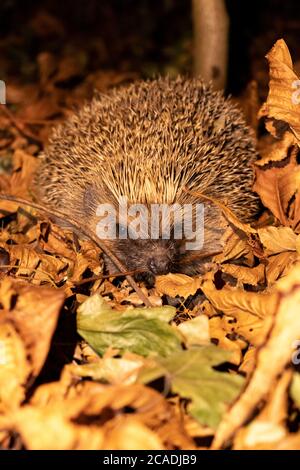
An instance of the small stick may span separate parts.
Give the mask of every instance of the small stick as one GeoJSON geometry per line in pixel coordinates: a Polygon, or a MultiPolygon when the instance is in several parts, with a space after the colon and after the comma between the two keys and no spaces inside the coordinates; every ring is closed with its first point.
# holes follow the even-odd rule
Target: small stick
{"type": "Polygon", "coordinates": [[[108,247],[102,239],[101,241],[87,228],[83,228],[73,219],[66,216],[63,212],[56,210],[52,210],[48,209],[42,205],[21,198],[17,198],[11,195],[0,194],[0,199],[5,200],[11,201],[22,205],[26,205],[48,214],[53,215],[58,218],[64,221],[67,219],[70,225],[74,227],[78,231],[94,242],[112,261],[115,265],[118,270],[123,273],[131,286],[135,291],[143,302],[148,308],[153,306],[149,300],[134,280],[130,274],[126,274],[126,269],[120,261],[112,252],[108,247]]]}

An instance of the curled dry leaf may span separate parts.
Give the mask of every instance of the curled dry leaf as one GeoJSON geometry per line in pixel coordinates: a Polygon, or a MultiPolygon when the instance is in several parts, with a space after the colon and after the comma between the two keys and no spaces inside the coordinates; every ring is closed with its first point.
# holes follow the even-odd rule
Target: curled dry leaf
{"type": "MultiPolygon", "coordinates": [[[[38,159],[22,150],[19,149],[14,152],[12,160],[13,167],[11,176],[4,175],[0,175],[0,191],[3,192],[8,193],[17,197],[21,197],[29,199],[29,189],[34,171],[36,170],[39,164],[38,159]]],[[[0,199],[0,208],[5,211],[14,212],[18,209],[19,205],[17,203],[6,201],[0,199]]]]}
{"type": "Polygon", "coordinates": [[[275,385],[275,389],[270,392],[270,396],[267,404],[260,414],[250,423],[250,425],[238,431],[234,441],[234,449],[244,450],[251,449],[261,449],[259,450],[274,449],[287,435],[287,430],[285,426],[285,422],[287,418],[288,392],[288,388],[290,384],[292,376],[292,371],[287,369],[279,380],[275,385]]]}
{"type": "Polygon", "coordinates": [[[152,431],[139,421],[137,418],[128,416],[127,418],[115,419],[115,422],[111,428],[110,432],[107,432],[107,439],[105,442],[104,449],[109,450],[161,450],[165,449],[162,441],[157,434],[152,431]]]}
{"type": "Polygon", "coordinates": [[[270,75],[269,92],[267,100],[260,110],[259,117],[265,116],[288,123],[299,143],[300,141],[300,109],[299,105],[300,101],[300,84],[299,79],[293,70],[293,63],[287,46],[284,40],[280,39],[275,44],[271,50],[266,56],[268,60],[270,69],[270,75]]]}
{"type": "Polygon", "coordinates": [[[39,243],[40,247],[46,252],[54,255],[58,255],[64,258],[72,261],[76,259],[76,254],[72,248],[73,237],[71,233],[65,231],[57,225],[49,224],[49,222],[43,222],[40,224],[39,243]]]}
{"type": "Polygon", "coordinates": [[[237,260],[243,258],[245,264],[249,266],[253,266],[254,262],[254,257],[253,250],[252,246],[248,242],[248,237],[243,234],[240,230],[238,233],[234,232],[232,227],[229,227],[226,231],[223,236],[223,241],[224,247],[222,252],[214,257],[214,263],[222,263],[226,261],[233,260],[237,260]]]}
{"type": "Polygon", "coordinates": [[[286,131],[281,141],[272,145],[270,150],[256,165],[256,181],[253,189],[259,194],[263,203],[283,225],[292,227],[297,234],[300,229],[300,197],[299,193],[300,181],[300,170],[297,160],[298,147],[300,143],[300,81],[294,71],[290,53],[285,43],[281,38],[274,46],[267,56],[270,67],[270,87],[268,97],[260,111],[260,115],[273,120],[272,126],[267,125],[268,130],[276,137],[278,137],[280,126],[284,131],[288,126],[293,133],[286,131]]]}
{"type": "Polygon", "coordinates": [[[218,346],[227,351],[231,353],[230,359],[231,363],[238,366],[240,364],[242,357],[242,349],[248,346],[246,342],[236,338],[235,329],[235,321],[232,317],[222,316],[214,316],[209,321],[209,330],[211,341],[218,344],[218,346]]]}
{"type": "Polygon", "coordinates": [[[72,283],[80,281],[84,272],[85,272],[87,268],[95,274],[100,274],[101,270],[101,264],[99,260],[100,256],[100,252],[99,248],[95,246],[92,242],[85,240],[81,240],[81,248],[79,253],[76,253],[76,258],[74,268],[70,280],[72,283]]]}
{"type": "Polygon", "coordinates": [[[171,273],[166,275],[160,276],[157,277],[155,287],[158,293],[168,295],[172,297],[180,296],[186,298],[196,293],[200,286],[200,279],[190,277],[184,274],[173,274],[171,273]]]}
{"type": "Polygon", "coordinates": [[[204,345],[209,343],[210,339],[209,328],[209,323],[207,315],[200,315],[192,319],[183,322],[177,326],[177,328],[183,336],[185,345],[189,347],[197,345],[204,345]]]}
{"type": "Polygon", "coordinates": [[[280,253],[288,251],[297,251],[297,241],[300,237],[295,234],[291,228],[287,227],[276,227],[272,226],[267,228],[258,229],[258,233],[261,241],[263,245],[266,250],[266,255],[271,255],[280,253]]]}
{"type": "Polygon", "coordinates": [[[262,158],[261,158],[255,162],[255,166],[259,168],[263,167],[267,164],[277,162],[281,162],[286,159],[286,157],[292,153],[297,145],[297,141],[294,135],[290,132],[286,132],[281,140],[273,140],[271,144],[266,146],[261,149],[261,154],[262,158]]]}
{"type": "Polygon", "coordinates": [[[230,275],[238,280],[238,284],[248,284],[254,286],[256,286],[261,283],[265,280],[265,267],[262,263],[257,266],[252,268],[238,265],[234,264],[225,264],[220,267],[221,271],[225,273],[230,275]]]}
{"type": "Polygon", "coordinates": [[[13,324],[24,344],[30,365],[32,376],[37,376],[41,369],[47,356],[51,340],[57,321],[60,309],[64,300],[64,295],[63,291],[44,287],[36,287],[6,280],[2,281],[1,292],[6,292],[6,297],[3,301],[8,308],[2,313],[4,319],[11,322],[13,324]]]}
{"type": "Polygon", "coordinates": [[[300,278],[300,266],[298,265],[292,269],[288,275],[277,283],[275,293],[277,298],[274,305],[273,316],[273,322],[266,343],[258,350],[256,367],[246,387],[244,392],[230,410],[219,427],[215,436],[213,447],[218,449],[229,440],[237,429],[239,429],[255,410],[258,405],[266,398],[268,394],[273,388],[277,378],[283,371],[287,365],[291,363],[292,357],[292,348],[294,343],[300,336],[300,319],[299,315],[300,297],[299,276],[300,278]]]}
{"type": "Polygon", "coordinates": [[[192,439],[187,436],[182,426],[182,421],[162,395],[155,391],[139,384],[127,386],[107,386],[91,382],[84,382],[75,388],[70,386],[70,373],[64,380],[58,383],[39,386],[38,393],[32,398],[31,403],[11,413],[0,422],[1,427],[5,426],[8,431],[19,433],[27,449],[60,449],[64,450],[73,449],[123,449],[186,448],[194,448],[192,439]],[[126,411],[129,407],[134,412],[134,416],[126,411]]]}
{"type": "Polygon", "coordinates": [[[31,367],[26,356],[26,351],[24,343],[13,324],[9,320],[3,319],[0,323],[0,411],[3,413],[18,406],[25,399],[25,386],[31,371],[31,367]]]}
{"type": "Polygon", "coordinates": [[[288,158],[288,163],[284,166],[258,167],[255,170],[256,176],[256,180],[253,188],[259,195],[263,203],[283,225],[294,227],[298,225],[300,218],[299,199],[300,197],[298,193],[300,178],[300,170],[296,160],[296,156],[295,152],[288,158]],[[290,202],[292,198],[296,198],[292,206],[293,212],[288,211],[290,202]]]}
{"type": "Polygon", "coordinates": [[[222,289],[217,289],[213,281],[209,279],[204,279],[201,284],[201,288],[216,310],[235,317],[238,311],[245,313],[243,314],[249,313],[263,320],[268,315],[274,311],[275,304],[274,299],[274,295],[265,293],[257,293],[244,291],[243,289],[236,288],[225,285],[222,289]]]}
{"type": "Polygon", "coordinates": [[[253,371],[255,366],[256,360],[257,348],[250,346],[245,354],[242,362],[239,368],[239,371],[244,373],[248,378],[253,371]]]}
{"type": "Polygon", "coordinates": [[[260,229],[258,231],[260,239],[265,249],[265,254],[268,256],[266,270],[266,275],[269,286],[271,285],[281,276],[282,276],[288,272],[293,264],[299,259],[299,251],[300,235],[296,235],[290,227],[275,227],[273,226],[260,229]]]}
{"type": "Polygon", "coordinates": [[[285,276],[290,270],[293,264],[295,264],[299,258],[298,253],[294,252],[288,252],[283,252],[276,255],[270,256],[268,259],[268,263],[266,267],[266,274],[268,285],[271,286],[281,277],[285,276]]]}
{"type": "Polygon", "coordinates": [[[39,264],[40,263],[40,259],[38,255],[34,249],[29,246],[23,246],[20,244],[16,245],[5,245],[5,247],[8,251],[10,255],[10,265],[17,268],[17,271],[20,276],[28,276],[32,275],[39,264]]]}
{"type": "Polygon", "coordinates": [[[206,296],[217,311],[231,317],[236,321],[231,321],[230,333],[239,335],[254,345],[258,345],[262,343],[269,328],[269,322],[276,305],[276,295],[272,293],[262,293],[248,292],[240,288],[234,288],[226,285],[221,289],[217,289],[213,281],[206,280],[202,283],[201,288],[206,296]]]}

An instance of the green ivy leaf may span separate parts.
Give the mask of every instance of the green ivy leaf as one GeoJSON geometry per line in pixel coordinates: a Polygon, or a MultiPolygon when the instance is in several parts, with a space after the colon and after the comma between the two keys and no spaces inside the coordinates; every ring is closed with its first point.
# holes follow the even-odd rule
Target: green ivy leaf
{"type": "Polygon", "coordinates": [[[175,316],[176,309],[170,306],[153,308],[141,308],[129,309],[123,312],[113,310],[100,295],[96,294],[88,299],[78,308],[77,317],[77,327],[80,334],[98,354],[103,355],[109,346],[122,352],[129,351],[144,356],[153,355],[166,356],[181,349],[181,343],[182,339],[180,333],[174,328],[167,323],[175,316]]]}
{"type": "Polygon", "coordinates": [[[190,400],[187,408],[189,413],[201,423],[215,429],[218,425],[229,404],[237,397],[243,385],[244,381],[243,377],[225,372],[219,372],[212,367],[222,364],[230,359],[230,353],[219,348],[213,345],[208,346],[196,347],[188,350],[176,352],[166,358],[155,358],[155,364],[141,371],[139,378],[143,383],[148,383],[159,378],[164,377],[169,381],[172,392],[177,394],[184,398],[190,400]]]}

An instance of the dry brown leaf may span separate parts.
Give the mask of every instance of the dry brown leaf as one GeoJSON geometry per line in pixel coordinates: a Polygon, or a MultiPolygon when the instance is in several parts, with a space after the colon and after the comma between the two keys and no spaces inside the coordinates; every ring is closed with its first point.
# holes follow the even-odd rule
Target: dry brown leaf
{"type": "MultiPolygon", "coordinates": [[[[123,310],[125,306],[118,307],[118,304],[122,302],[128,302],[134,306],[138,307],[139,306],[143,306],[143,302],[140,297],[136,292],[131,289],[131,293],[126,293],[127,289],[125,288],[123,292],[120,292],[116,294],[115,299],[117,302],[116,307],[123,310]]],[[[142,286],[141,289],[144,294],[149,300],[153,306],[161,306],[162,302],[161,298],[157,295],[148,294],[150,293],[146,287],[142,286]]]]}
{"type": "Polygon", "coordinates": [[[253,250],[248,242],[248,238],[236,233],[229,227],[227,231],[224,234],[222,238],[224,246],[222,252],[214,257],[214,263],[222,263],[226,261],[233,260],[237,260],[243,257],[243,262],[249,266],[253,266],[254,260],[253,250]]]}
{"type": "Polygon", "coordinates": [[[29,276],[33,274],[40,262],[40,258],[36,252],[32,247],[19,244],[17,245],[9,245],[5,247],[8,251],[10,255],[10,264],[14,267],[18,267],[17,270],[18,275],[23,276],[29,276]]]}
{"type": "Polygon", "coordinates": [[[234,440],[234,450],[245,450],[249,449],[254,450],[259,450],[274,449],[287,435],[287,430],[285,423],[287,417],[288,395],[288,388],[291,382],[292,372],[291,370],[286,370],[271,392],[267,404],[259,415],[247,426],[238,431],[234,440]]]}
{"type": "Polygon", "coordinates": [[[287,252],[283,252],[276,255],[271,256],[268,258],[268,262],[266,268],[266,274],[268,285],[272,286],[271,285],[280,278],[286,275],[290,270],[293,264],[295,264],[299,258],[298,253],[294,252],[287,252]]]}
{"type": "MultiPolygon", "coordinates": [[[[17,197],[21,197],[26,199],[30,199],[29,190],[33,175],[39,164],[38,159],[22,150],[17,149],[13,155],[13,171],[10,177],[6,175],[0,175],[0,188],[1,192],[8,193],[17,197]]],[[[0,209],[11,212],[16,212],[19,206],[17,203],[6,201],[0,199],[0,209]]]]}
{"type": "Polygon", "coordinates": [[[70,260],[75,261],[76,257],[75,251],[71,248],[73,240],[72,233],[65,231],[57,225],[42,222],[40,225],[40,234],[39,243],[41,248],[48,253],[61,256],[66,259],[70,260]]]}
{"type": "Polygon", "coordinates": [[[270,320],[269,316],[263,320],[249,313],[237,310],[234,317],[237,323],[233,325],[234,327],[234,333],[247,341],[254,346],[259,346],[265,341],[266,335],[269,330],[269,324],[270,320]]]}
{"type": "Polygon", "coordinates": [[[256,361],[257,348],[250,346],[244,356],[243,361],[239,367],[239,371],[245,373],[248,378],[252,373],[254,369],[256,361]]]}
{"type": "Polygon", "coordinates": [[[109,450],[163,450],[165,448],[159,436],[144,425],[140,421],[134,417],[128,417],[116,418],[107,427],[109,427],[104,445],[104,449],[109,450]]]}
{"type": "Polygon", "coordinates": [[[264,205],[269,208],[282,224],[293,228],[298,234],[300,230],[300,196],[299,192],[300,182],[300,169],[296,159],[300,142],[300,81],[294,72],[291,57],[284,40],[278,40],[267,56],[270,66],[270,88],[267,101],[260,110],[260,116],[265,116],[278,120],[267,127],[269,131],[276,136],[279,122],[286,122],[294,134],[295,138],[287,131],[281,141],[277,144],[272,145],[269,154],[256,164],[256,181],[253,189],[259,194],[264,205]],[[288,162],[282,167],[286,155],[288,162]]]}
{"type": "MultiPolygon", "coordinates": [[[[193,442],[184,429],[181,418],[163,396],[154,390],[139,384],[133,385],[107,386],[92,382],[85,382],[74,385],[74,377],[68,373],[64,373],[60,382],[40,386],[32,399],[30,404],[10,414],[9,419],[5,419],[5,429],[19,433],[29,449],[54,449],[58,448],[63,449],[105,449],[109,448],[120,449],[132,448],[133,445],[143,445],[152,449],[154,444],[169,448],[181,448],[190,449],[194,448],[193,442]],[[130,436],[130,441],[116,431],[124,425],[123,432],[131,418],[138,424],[131,429],[140,429],[142,438],[130,436]],[[89,442],[88,437],[90,432],[97,436],[89,442]],[[134,411],[134,415],[126,413],[128,408],[134,411]],[[56,426],[56,435],[53,431],[56,426]],[[49,428],[49,432],[44,431],[49,428]]],[[[3,427],[0,417],[0,426],[3,427]]]]}
{"type": "Polygon", "coordinates": [[[283,225],[289,225],[288,221],[288,217],[286,213],[287,203],[293,195],[297,193],[298,189],[297,183],[298,173],[297,163],[292,157],[288,164],[283,167],[273,167],[265,169],[262,167],[255,169],[256,179],[253,190],[258,193],[263,203],[275,216],[281,223],[283,225]],[[289,187],[288,195],[284,188],[289,187]]]}
{"type": "Polygon", "coordinates": [[[299,79],[293,70],[293,63],[287,46],[284,40],[280,39],[275,44],[271,50],[266,56],[269,62],[270,72],[269,94],[266,102],[262,107],[259,113],[259,117],[265,116],[287,122],[300,144],[300,109],[299,104],[300,100],[299,93],[299,79]]]}
{"type": "Polygon", "coordinates": [[[9,415],[10,420],[5,420],[2,425],[0,417],[0,424],[9,431],[18,432],[27,450],[94,450],[103,448],[104,434],[102,429],[91,424],[89,426],[79,425],[69,421],[63,411],[63,404],[52,404],[51,407],[43,408],[28,406],[23,407],[9,415]]]}
{"type": "Polygon", "coordinates": [[[70,280],[72,283],[80,281],[82,279],[82,275],[86,270],[87,268],[95,274],[100,274],[101,270],[100,255],[100,250],[96,247],[94,243],[86,240],[81,241],[81,249],[79,253],[76,253],[75,265],[70,280]]]}
{"type": "Polygon", "coordinates": [[[65,260],[60,258],[44,254],[40,255],[40,264],[33,278],[34,282],[39,284],[43,282],[48,282],[48,284],[50,279],[54,283],[58,283],[66,277],[66,269],[68,265],[65,260]]]}
{"type": "Polygon", "coordinates": [[[243,284],[243,283],[255,286],[265,281],[265,267],[262,263],[257,266],[252,268],[243,266],[239,266],[234,264],[225,264],[220,267],[221,271],[228,274],[232,276],[238,280],[238,284],[243,284]]]}
{"type": "Polygon", "coordinates": [[[286,132],[281,140],[276,140],[272,141],[271,145],[266,146],[259,152],[262,154],[262,158],[256,161],[255,164],[258,167],[263,167],[268,164],[274,162],[280,162],[284,160],[287,156],[294,152],[297,145],[297,141],[294,135],[290,132],[286,132]]]}
{"type": "Polygon", "coordinates": [[[217,343],[221,348],[231,352],[230,360],[231,364],[240,365],[242,357],[242,351],[247,345],[243,340],[237,339],[234,340],[229,338],[228,336],[234,334],[234,324],[231,323],[233,318],[216,316],[209,319],[209,331],[211,339],[214,343],[217,339],[217,343]]]}
{"type": "Polygon", "coordinates": [[[203,313],[204,314],[209,318],[210,318],[218,314],[217,310],[213,307],[211,303],[206,299],[200,304],[202,305],[198,306],[199,312],[203,313]]]}
{"type": "Polygon", "coordinates": [[[294,233],[292,229],[288,227],[277,227],[271,226],[257,230],[261,241],[266,250],[266,255],[271,255],[276,254],[287,251],[296,251],[296,243],[298,236],[294,233]]]}
{"type": "MultiPolygon", "coordinates": [[[[64,300],[64,291],[41,287],[30,286],[11,281],[7,278],[2,284],[6,284],[7,299],[4,303],[9,307],[7,311],[3,312],[4,318],[12,322],[18,332],[24,343],[31,367],[31,372],[33,376],[37,376],[41,369],[47,356],[51,340],[57,321],[60,309],[64,300]],[[11,299],[13,298],[13,305],[11,308],[11,299]]],[[[4,288],[0,289],[3,293],[4,288]]]]}
{"type": "Polygon", "coordinates": [[[236,316],[238,312],[245,314],[249,313],[259,319],[263,319],[267,316],[273,313],[275,306],[275,295],[264,293],[257,293],[244,291],[243,289],[235,288],[226,285],[221,289],[217,289],[213,281],[208,279],[204,279],[201,284],[200,288],[215,308],[219,311],[231,316],[236,316]]]}
{"type": "Polygon", "coordinates": [[[199,288],[201,282],[199,278],[193,278],[188,276],[184,274],[175,274],[171,273],[166,275],[161,276],[157,276],[155,286],[156,290],[159,294],[163,294],[168,295],[172,297],[180,296],[186,298],[191,295],[194,295],[199,288]]]}
{"type": "Polygon", "coordinates": [[[25,386],[31,371],[31,367],[27,358],[27,354],[24,343],[22,339],[11,322],[3,318],[0,324],[0,410],[3,413],[18,406],[25,399],[25,386]]]}
{"type": "Polygon", "coordinates": [[[279,281],[276,286],[277,299],[275,304],[273,325],[272,326],[266,342],[258,351],[256,367],[244,392],[232,407],[224,418],[219,427],[214,439],[213,448],[219,448],[229,440],[236,430],[242,426],[245,421],[249,418],[259,403],[266,399],[267,395],[273,388],[277,378],[292,360],[292,349],[294,341],[300,337],[300,319],[299,315],[300,299],[299,276],[300,278],[300,266],[298,265],[292,269],[290,273],[284,278],[279,281]]]}

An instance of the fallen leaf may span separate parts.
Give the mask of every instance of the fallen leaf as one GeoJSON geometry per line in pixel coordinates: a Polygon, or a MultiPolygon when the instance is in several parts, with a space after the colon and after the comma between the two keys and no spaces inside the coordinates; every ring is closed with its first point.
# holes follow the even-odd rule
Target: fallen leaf
{"type": "Polygon", "coordinates": [[[288,227],[277,227],[271,226],[257,230],[261,241],[263,245],[266,250],[266,255],[271,255],[281,253],[287,251],[296,251],[296,244],[298,236],[294,233],[292,229],[288,227]]]}
{"type": "Polygon", "coordinates": [[[277,299],[275,305],[276,307],[273,313],[273,323],[270,328],[266,343],[258,350],[256,367],[244,391],[240,397],[232,407],[224,418],[217,431],[214,439],[213,448],[219,448],[227,442],[238,428],[241,427],[261,401],[266,400],[267,395],[273,388],[277,378],[283,371],[287,365],[291,363],[292,357],[291,347],[300,336],[300,320],[299,316],[300,296],[299,280],[300,274],[300,266],[298,265],[292,269],[288,275],[280,280],[276,285],[277,299]]]}
{"type": "Polygon", "coordinates": [[[185,344],[188,347],[200,345],[208,344],[210,340],[209,327],[208,317],[204,315],[200,315],[190,320],[187,320],[179,324],[177,328],[183,336],[185,344]]]}
{"type": "Polygon", "coordinates": [[[181,338],[177,330],[168,324],[175,314],[175,309],[169,306],[163,307],[144,308],[128,309],[123,312],[114,311],[97,293],[84,302],[79,308],[77,316],[77,326],[79,334],[102,356],[108,347],[112,347],[121,351],[128,351],[145,356],[152,354],[157,354],[165,356],[176,350],[181,349],[181,338]]]}
{"type": "Polygon", "coordinates": [[[188,276],[184,274],[176,274],[170,273],[163,276],[158,276],[156,279],[155,287],[158,293],[168,295],[172,297],[180,296],[186,298],[196,293],[200,286],[200,280],[197,278],[193,278],[188,276]]]}
{"type": "Polygon", "coordinates": [[[293,63],[287,46],[284,40],[280,39],[275,44],[271,50],[266,56],[268,60],[270,69],[270,75],[269,92],[267,100],[262,107],[259,113],[259,117],[266,116],[280,120],[288,123],[299,143],[300,141],[300,111],[299,104],[300,100],[299,93],[299,79],[293,70],[293,63]]]}
{"type": "Polygon", "coordinates": [[[64,300],[64,295],[63,291],[44,287],[37,287],[20,284],[6,280],[9,290],[9,295],[14,297],[13,307],[6,311],[3,317],[12,322],[24,343],[26,350],[26,354],[29,360],[31,367],[31,373],[34,377],[38,375],[43,365],[48,353],[51,339],[56,325],[60,309],[64,300]]]}
{"type": "Polygon", "coordinates": [[[239,393],[243,384],[243,378],[237,375],[233,375],[216,371],[212,368],[230,359],[230,354],[214,346],[210,345],[195,348],[175,353],[165,358],[157,358],[152,366],[141,371],[140,380],[146,383],[156,380],[161,377],[166,377],[173,393],[177,393],[182,397],[191,400],[187,408],[190,414],[202,423],[216,429],[219,422],[229,405],[239,393]]]}

